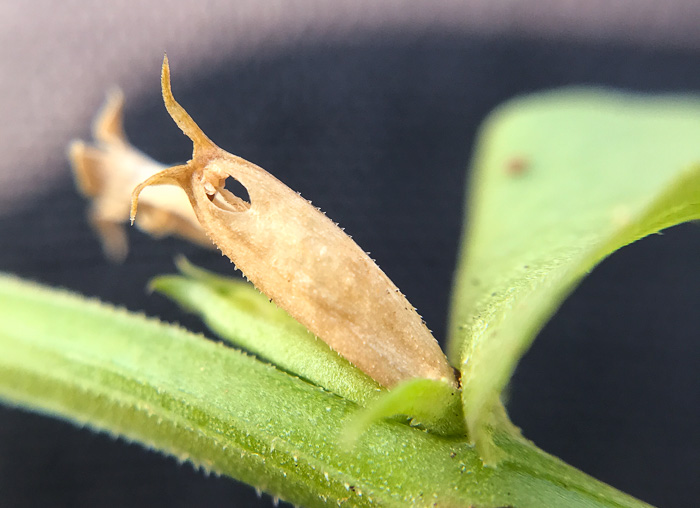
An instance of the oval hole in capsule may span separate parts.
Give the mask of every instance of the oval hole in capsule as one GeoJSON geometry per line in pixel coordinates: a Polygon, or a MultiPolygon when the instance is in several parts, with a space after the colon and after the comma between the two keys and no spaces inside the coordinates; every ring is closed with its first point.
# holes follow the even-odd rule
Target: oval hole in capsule
{"type": "Polygon", "coordinates": [[[251,205],[249,193],[245,187],[239,181],[232,177],[227,177],[222,188],[217,188],[217,192],[210,197],[212,203],[223,210],[235,212],[243,212],[248,210],[251,205]]]}

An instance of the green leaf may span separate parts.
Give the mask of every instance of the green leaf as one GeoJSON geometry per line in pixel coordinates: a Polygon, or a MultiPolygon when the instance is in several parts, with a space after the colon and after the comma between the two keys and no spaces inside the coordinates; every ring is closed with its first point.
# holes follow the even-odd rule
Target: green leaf
{"type": "Polygon", "coordinates": [[[338,436],[357,405],[245,354],[178,328],[62,292],[51,290],[0,275],[0,398],[8,402],[68,419],[139,442],[215,472],[232,476],[291,502],[308,507],[347,503],[352,506],[499,506],[634,507],[647,506],[591,478],[526,443],[500,433],[496,438],[509,457],[498,469],[484,467],[476,451],[464,439],[439,436],[395,422],[377,422],[364,433],[351,453],[340,446],[338,436]]]}
{"type": "Polygon", "coordinates": [[[488,462],[499,459],[489,436],[493,411],[498,409],[500,395],[518,362],[542,326],[581,278],[606,256],[629,243],[677,223],[700,218],[700,101],[692,98],[670,97],[655,98],[592,90],[566,90],[535,95],[507,103],[490,116],[482,130],[473,165],[472,196],[469,202],[468,221],[453,297],[450,328],[450,357],[462,372],[464,410],[470,435],[488,462]]]}
{"type": "Polygon", "coordinates": [[[409,418],[411,426],[420,426],[438,434],[448,436],[464,436],[464,421],[461,402],[461,393],[448,383],[436,380],[419,378],[414,378],[402,382],[388,392],[370,402],[368,406],[356,412],[347,424],[342,437],[342,444],[347,447],[352,448],[364,432],[373,424],[383,419],[400,415],[409,418]]]}
{"type": "Polygon", "coordinates": [[[269,361],[279,367],[360,405],[364,405],[384,390],[372,379],[335,352],[324,342],[317,338],[282,309],[273,304],[251,284],[238,279],[224,277],[196,267],[183,258],[178,258],[176,263],[183,276],[170,275],[157,277],[151,282],[150,287],[175,301],[184,308],[200,316],[211,330],[229,343],[243,348],[269,361]]]}

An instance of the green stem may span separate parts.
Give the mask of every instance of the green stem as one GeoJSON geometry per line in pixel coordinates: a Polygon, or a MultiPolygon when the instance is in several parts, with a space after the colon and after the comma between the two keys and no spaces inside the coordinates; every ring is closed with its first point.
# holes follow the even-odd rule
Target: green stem
{"type": "Polygon", "coordinates": [[[496,469],[483,466],[475,450],[462,439],[441,437],[399,423],[385,422],[372,425],[351,452],[344,449],[337,438],[357,405],[233,349],[209,341],[178,328],[83,299],[64,292],[45,289],[7,277],[0,277],[0,396],[6,401],[119,435],[221,474],[229,475],[301,506],[322,506],[346,502],[354,506],[497,506],[638,507],[646,505],[597,481],[535,448],[532,444],[503,436],[495,438],[509,458],[496,469]]]}

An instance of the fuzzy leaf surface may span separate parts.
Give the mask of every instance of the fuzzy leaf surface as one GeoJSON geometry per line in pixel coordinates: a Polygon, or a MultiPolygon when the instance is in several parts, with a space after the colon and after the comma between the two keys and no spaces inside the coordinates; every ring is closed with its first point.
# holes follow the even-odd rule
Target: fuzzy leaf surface
{"type": "Polygon", "coordinates": [[[689,97],[647,97],[595,90],[577,89],[538,94],[508,102],[493,113],[482,128],[473,163],[472,190],[452,303],[449,347],[450,359],[462,372],[464,411],[470,436],[488,462],[496,462],[498,457],[489,435],[499,404],[499,398],[517,363],[543,325],[579,281],[606,256],[635,240],[682,222],[700,218],[700,100],[689,97]]]}

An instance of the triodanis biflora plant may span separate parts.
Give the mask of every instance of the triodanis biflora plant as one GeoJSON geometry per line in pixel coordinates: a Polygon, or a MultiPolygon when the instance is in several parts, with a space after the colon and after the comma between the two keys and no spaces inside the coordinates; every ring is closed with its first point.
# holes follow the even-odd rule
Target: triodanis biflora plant
{"type": "Polygon", "coordinates": [[[159,276],[151,286],[200,316],[215,333],[267,362],[177,328],[68,294],[0,275],[0,397],[13,404],[57,415],[132,439],[215,472],[227,474],[299,505],[401,506],[638,507],[646,505],[571,468],[525,441],[508,419],[499,394],[539,328],[576,283],[600,260],[624,245],[663,228],[700,217],[700,101],[690,98],[652,98],[589,90],[569,90],[536,95],[507,103],[489,117],[481,133],[474,162],[470,217],[458,268],[450,324],[450,360],[460,369],[461,382],[410,303],[357,245],[312,205],[262,169],[215,146],[173,98],[166,59],[161,81],[166,108],[195,146],[191,162],[166,169],[128,145],[121,129],[122,96],[112,94],[94,127],[96,147],[76,141],[70,151],[79,188],[92,199],[90,216],[108,255],[117,261],[126,255],[125,223],[133,190],[132,220],[138,203],[137,225],[153,235],[174,234],[222,250],[266,296],[242,281],[217,276],[179,260],[180,275],[159,276]],[[224,187],[229,177],[245,186],[250,199],[234,195],[224,187]]]}

